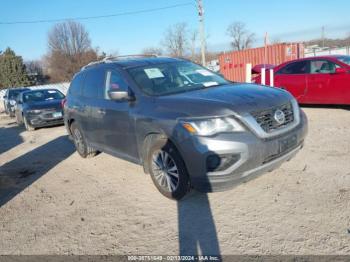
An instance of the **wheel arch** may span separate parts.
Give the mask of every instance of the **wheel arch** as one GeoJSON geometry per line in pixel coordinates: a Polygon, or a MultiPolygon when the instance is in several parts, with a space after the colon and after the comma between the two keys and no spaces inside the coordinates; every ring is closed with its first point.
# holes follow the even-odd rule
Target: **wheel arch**
{"type": "Polygon", "coordinates": [[[181,156],[182,157],[181,153],[178,148],[175,142],[168,136],[164,133],[160,132],[151,132],[153,133],[149,133],[144,137],[140,153],[141,158],[144,171],[147,174],[149,174],[149,168],[150,168],[147,160],[148,152],[150,148],[156,139],[163,139],[165,140],[172,145],[181,156]]]}
{"type": "Polygon", "coordinates": [[[70,118],[68,119],[67,120],[67,128],[66,128],[69,135],[70,137],[72,134],[71,127],[73,123],[74,121],[75,123],[75,119],[74,118],[70,118]]]}

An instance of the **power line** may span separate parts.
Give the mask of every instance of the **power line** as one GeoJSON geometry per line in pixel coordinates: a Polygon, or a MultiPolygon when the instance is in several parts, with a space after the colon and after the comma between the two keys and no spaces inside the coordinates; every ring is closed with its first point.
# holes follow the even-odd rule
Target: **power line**
{"type": "Polygon", "coordinates": [[[157,8],[145,9],[134,11],[123,12],[114,14],[107,15],[93,16],[81,17],[67,18],[40,20],[20,21],[0,22],[0,25],[27,24],[44,23],[58,22],[70,20],[84,20],[97,19],[114,17],[121,16],[131,15],[143,13],[148,13],[162,10],[171,9],[179,7],[192,5],[193,7],[193,3],[188,2],[186,3],[173,5],[161,7],[157,8]]]}

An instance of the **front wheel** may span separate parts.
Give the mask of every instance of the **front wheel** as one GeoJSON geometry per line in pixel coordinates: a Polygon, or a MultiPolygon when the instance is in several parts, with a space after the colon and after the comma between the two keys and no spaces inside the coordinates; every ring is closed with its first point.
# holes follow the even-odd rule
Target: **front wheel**
{"type": "Polygon", "coordinates": [[[73,122],[71,126],[71,131],[74,143],[77,151],[81,157],[86,158],[92,157],[99,153],[90,146],[88,144],[85,139],[81,130],[75,122],[73,122]]]}
{"type": "Polygon", "coordinates": [[[33,131],[36,129],[34,127],[30,125],[26,117],[24,115],[23,118],[24,125],[27,131],[33,131]]]}
{"type": "Polygon", "coordinates": [[[177,150],[169,141],[162,139],[157,139],[153,144],[150,149],[148,153],[148,159],[147,159],[150,171],[150,174],[153,182],[159,191],[165,196],[171,199],[178,200],[182,198],[188,193],[190,188],[190,184],[188,174],[184,163],[181,156],[177,150]]]}

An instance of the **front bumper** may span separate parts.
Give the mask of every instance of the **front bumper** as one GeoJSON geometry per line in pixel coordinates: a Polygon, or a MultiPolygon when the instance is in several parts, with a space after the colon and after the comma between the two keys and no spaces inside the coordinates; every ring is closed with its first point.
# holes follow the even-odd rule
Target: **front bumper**
{"type": "Polygon", "coordinates": [[[39,114],[27,114],[26,117],[28,121],[31,126],[36,128],[48,126],[59,125],[64,123],[63,116],[63,112],[61,111],[56,111],[52,112],[43,112],[39,114]],[[61,113],[61,116],[55,116],[55,113],[61,113]]]}
{"type": "Polygon", "coordinates": [[[183,158],[190,176],[191,183],[194,188],[199,191],[206,192],[222,191],[234,187],[234,186],[277,168],[284,162],[291,159],[302,147],[307,133],[307,121],[306,117],[302,112],[299,124],[291,130],[283,134],[270,138],[263,139],[258,137],[250,131],[237,133],[221,134],[214,137],[203,137],[193,136],[181,142],[178,146],[183,158]],[[212,171],[208,170],[207,162],[208,156],[216,156],[220,158],[223,156],[233,156],[234,161],[223,169],[212,171]],[[285,146],[284,141],[293,141],[285,146]]]}

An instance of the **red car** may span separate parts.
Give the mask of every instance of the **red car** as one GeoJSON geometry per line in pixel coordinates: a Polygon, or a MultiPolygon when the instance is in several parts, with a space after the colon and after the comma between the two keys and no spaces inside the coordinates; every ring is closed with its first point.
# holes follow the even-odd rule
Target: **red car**
{"type": "MultiPolygon", "coordinates": [[[[301,104],[350,104],[350,56],[338,55],[334,55],[332,56],[327,56],[313,57],[295,60],[287,62],[273,68],[274,72],[274,86],[288,90],[301,104]]],[[[266,72],[266,83],[268,86],[270,81],[269,71],[268,69],[266,72]]],[[[256,83],[261,83],[261,76],[259,75],[252,80],[256,83]]]]}

